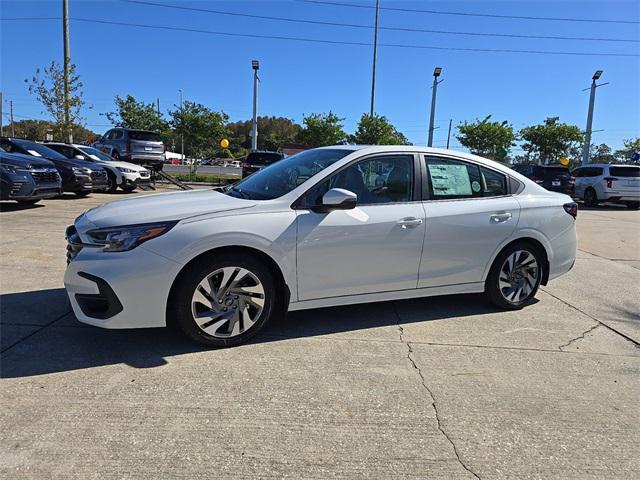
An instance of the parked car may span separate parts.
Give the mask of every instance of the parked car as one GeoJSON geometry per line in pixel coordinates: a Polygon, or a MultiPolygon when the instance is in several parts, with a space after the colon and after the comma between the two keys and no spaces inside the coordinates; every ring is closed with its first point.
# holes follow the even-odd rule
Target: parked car
{"type": "Polygon", "coordinates": [[[640,209],[640,166],[631,165],[589,164],[575,169],[571,172],[576,177],[575,197],[584,201],[586,206],[595,206],[600,202],[624,203],[631,209],[640,209]]]}
{"type": "Polygon", "coordinates": [[[46,160],[19,154],[13,154],[0,151],[0,200],[14,200],[22,204],[34,204],[43,199],[55,197],[61,195],[61,178],[54,164],[46,160]]]}
{"type": "Polygon", "coordinates": [[[261,169],[284,158],[284,154],[278,152],[262,151],[252,151],[242,160],[242,179],[261,169]]]}
{"type": "Polygon", "coordinates": [[[161,171],[165,160],[164,152],[165,148],[162,139],[158,133],[150,131],[122,128],[115,128],[106,132],[104,135],[94,142],[92,146],[108,154],[117,160],[121,160],[148,167],[156,171],[161,171]]]}
{"type": "Polygon", "coordinates": [[[94,191],[105,191],[108,186],[106,170],[94,163],[76,159],[69,159],[45,145],[27,140],[14,138],[2,137],[0,140],[0,145],[5,151],[13,153],[19,153],[45,159],[53,162],[62,179],[62,190],[65,192],[72,192],[79,196],[85,196],[94,191]]]}
{"type": "Polygon", "coordinates": [[[175,324],[194,340],[215,347],[238,345],[255,335],[271,319],[284,311],[449,294],[485,292],[490,301],[503,309],[519,309],[531,302],[539,286],[569,271],[575,262],[577,205],[566,195],[550,192],[502,164],[468,154],[413,146],[342,146],[307,150],[266,167],[223,191],[203,190],[153,195],[114,202],[84,212],[67,231],[69,261],[64,281],[75,314],[80,321],[107,328],[156,327],[175,324]]]}
{"type": "Polygon", "coordinates": [[[114,194],[119,186],[124,191],[128,193],[133,191],[140,186],[144,188],[149,187],[151,178],[149,170],[145,169],[144,167],[127,162],[119,161],[101,151],[91,147],[81,145],[58,143],[46,143],[47,146],[68,158],[82,160],[98,165],[106,170],[108,186],[107,191],[114,194]]]}
{"type": "Polygon", "coordinates": [[[522,164],[513,167],[514,170],[540,185],[550,191],[554,191],[570,195],[574,195],[575,180],[568,167],[561,165],[548,165],[522,164]]]}

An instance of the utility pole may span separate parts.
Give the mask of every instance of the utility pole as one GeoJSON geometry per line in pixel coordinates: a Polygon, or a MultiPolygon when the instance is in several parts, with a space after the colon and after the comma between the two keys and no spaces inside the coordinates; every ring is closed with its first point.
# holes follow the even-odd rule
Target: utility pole
{"type": "Polygon", "coordinates": [[[254,73],[253,84],[253,104],[252,127],[252,134],[251,147],[252,151],[256,151],[257,147],[258,129],[257,118],[258,86],[259,77],[258,79],[259,61],[257,60],[251,60],[252,68],[254,73]]]}
{"type": "MultiPolygon", "coordinates": [[[[183,93],[182,89],[179,89],[180,99],[180,105],[181,123],[180,121],[181,126],[181,130],[185,129],[184,128],[183,121],[184,123],[183,98],[183,93]]],[[[182,132],[181,133],[181,164],[184,164],[184,136],[182,132]]]]}
{"type": "Polygon", "coordinates": [[[14,101],[10,100],[10,117],[11,129],[11,133],[12,137],[15,137],[15,130],[13,112],[13,102],[14,101]]]}
{"type": "Polygon", "coordinates": [[[160,115],[160,101],[158,97],[157,100],[157,114],[160,115]]]}
{"type": "Polygon", "coordinates": [[[610,82],[607,82],[596,86],[596,81],[599,79],[603,72],[602,70],[597,70],[592,77],[592,85],[587,89],[582,90],[585,91],[590,89],[590,95],[585,137],[585,142],[583,148],[581,165],[589,163],[590,157],[590,152],[592,129],[593,116],[595,97],[596,88],[607,84],[610,82]]]}
{"type": "Polygon", "coordinates": [[[378,31],[379,9],[379,0],[376,0],[375,24],[374,31],[373,61],[372,68],[371,98],[370,111],[370,116],[373,117],[375,110],[374,106],[375,104],[375,92],[376,74],[377,52],[378,31]]]}
{"type": "Polygon", "coordinates": [[[69,78],[70,58],[69,35],[68,3],[68,0],[63,0],[63,32],[64,54],[63,71],[64,93],[64,120],[65,126],[64,128],[68,143],[73,143],[72,133],[70,127],[70,93],[69,78]]]}
{"type": "Polygon", "coordinates": [[[448,132],[446,148],[449,149],[450,141],[450,137],[452,125],[452,119],[450,119],[449,122],[448,132]]]}
{"type": "Polygon", "coordinates": [[[3,136],[3,95],[1,91],[0,94],[0,136],[3,136]]]}
{"type": "Polygon", "coordinates": [[[432,148],[433,142],[433,136],[435,115],[435,111],[437,88],[438,84],[442,82],[437,80],[440,75],[443,68],[439,67],[435,67],[433,75],[432,96],[430,118],[428,136],[428,141],[427,146],[432,148]]]}

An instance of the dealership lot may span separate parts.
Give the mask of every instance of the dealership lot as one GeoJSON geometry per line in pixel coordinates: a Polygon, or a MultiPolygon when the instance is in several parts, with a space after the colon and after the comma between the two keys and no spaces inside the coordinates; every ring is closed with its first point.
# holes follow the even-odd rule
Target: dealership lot
{"type": "Polygon", "coordinates": [[[640,475],[640,434],[637,430],[640,363],[640,212],[612,206],[581,210],[578,216],[579,254],[574,270],[543,288],[536,303],[518,312],[497,311],[478,296],[443,297],[297,312],[272,325],[251,344],[226,350],[208,351],[165,330],[107,331],[79,324],[69,310],[62,284],[65,261],[64,229],[84,210],[114,199],[114,195],[95,194],[88,198],[47,200],[27,209],[4,203],[0,213],[2,254],[1,305],[2,351],[1,363],[0,472],[6,478],[561,478],[634,478],[640,475]]]}

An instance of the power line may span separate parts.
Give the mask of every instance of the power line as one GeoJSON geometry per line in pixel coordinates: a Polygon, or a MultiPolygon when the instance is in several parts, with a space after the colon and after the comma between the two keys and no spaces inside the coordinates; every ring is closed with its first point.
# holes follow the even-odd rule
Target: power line
{"type": "MultiPolygon", "coordinates": [[[[308,38],[302,37],[294,37],[271,35],[266,35],[231,32],[225,32],[179,27],[130,23],[83,18],[76,18],[70,20],[90,23],[114,25],[131,27],[188,32],[233,37],[257,38],[290,41],[339,45],[372,46],[372,43],[366,42],[357,42],[308,38]]],[[[379,46],[398,48],[421,49],[448,51],[482,52],[497,53],[517,53],[551,55],[590,56],[635,57],[640,57],[640,54],[614,53],[583,52],[549,51],[504,49],[465,48],[461,47],[447,47],[405,44],[380,43],[379,46]]]]}
{"type": "MultiPolygon", "coordinates": [[[[440,15],[450,15],[510,19],[527,20],[552,21],[579,22],[598,23],[629,24],[639,24],[640,21],[628,20],[615,20],[555,17],[518,16],[514,15],[486,14],[478,13],[460,12],[442,11],[393,7],[380,7],[381,10],[385,10],[414,13],[426,13],[440,15]]],[[[368,5],[345,3],[331,2],[319,0],[294,0],[299,2],[323,5],[352,7],[357,8],[373,9],[375,7],[368,5]]]]}
{"type": "MultiPolygon", "coordinates": [[[[342,27],[364,29],[373,29],[374,27],[370,25],[346,23],[313,20],[284,17],[250,14],[176,5],[167,4],[138,0],[119,0],[126,3],[160,7],[181,10],[249,18],[264,20],[276,21],[305,24],[342,27]]],[[[587,41],[624,42],[638,43],[640,40],[634,39],[591,37],[549,36],[518,34],[508,34],[502,33],[480,32],[453,31],[395,27],[387,27],[379,26],[379,30],[450,35],[475,36],[480,36],[512,38],[556,40],[587,41]]]]}

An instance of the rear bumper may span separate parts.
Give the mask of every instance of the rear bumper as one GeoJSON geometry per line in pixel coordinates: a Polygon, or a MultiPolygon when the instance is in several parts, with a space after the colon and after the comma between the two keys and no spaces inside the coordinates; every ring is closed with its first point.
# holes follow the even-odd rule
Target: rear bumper
{"type": "Polygon", "coordinates": [[[618,201],[622,202],[631,201],[640,201],[640,191],[609,190],[605,190],[603,193],[602,198],[599,197],[599,200],[606,201],[618,201]]]}

